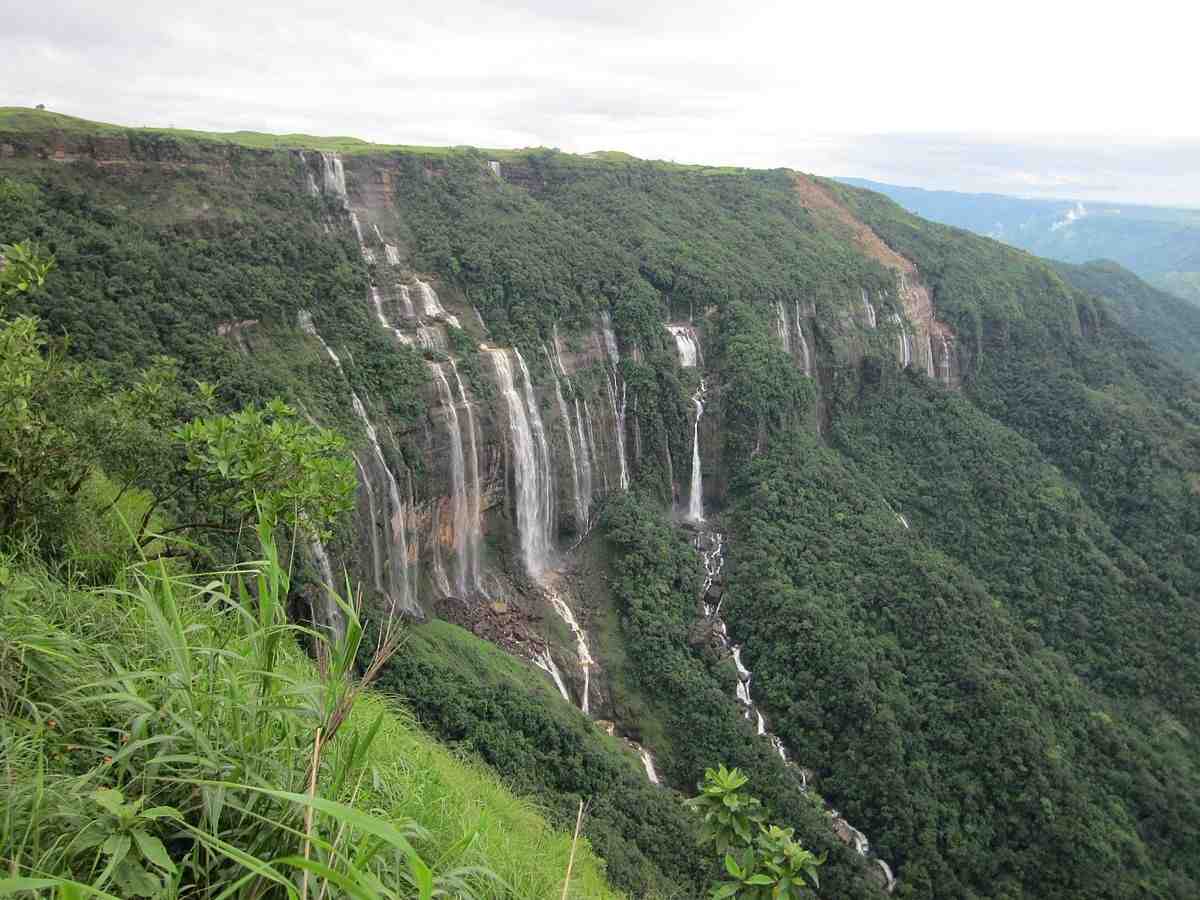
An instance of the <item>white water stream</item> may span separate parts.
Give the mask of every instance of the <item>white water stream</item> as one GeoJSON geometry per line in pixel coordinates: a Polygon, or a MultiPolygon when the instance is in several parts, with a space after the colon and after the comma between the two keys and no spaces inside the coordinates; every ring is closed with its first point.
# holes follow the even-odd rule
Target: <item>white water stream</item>
{"type": "MultiPolygon", "coordinates": [[[[403,503],[397,482],[385,460],[376,429],[357,393],[351,388],[352,408],[363,425],[376,463],[385,480],[390,505],[385,517],[389,527],[390,545],[386,555],[389,573],[390,594],[393,604],[406,611],[419,614],[420,608],[416,601],[416,590],[408,564],[409,550],[407,531],[407,509],[403,503]]],[[[371,536],[375,561],[376,588],[384,593],[384,587],[380,573],[383,563],[377,534],[378,510],[370,476],[362,462],[356,456],[371,511],[371,536]]],[[[302,330],[316,338],[337,369],[344,375],[340,358],[319,334],[309,313],[301,310],[300,319],[302,330]]]]}
{"type": "Polygon", "coordinates": [[[602,311],[601,316],[604,348],[609,362],[606,384],[615,424],[615,435],[619,465],[620,490],[625,491],[629,486],[625,439],[626,420],[625,387],[623,380],[620,385],[620,403],[617,398],[618,390],[620,354],[608,311],[602,311]]]}
{"type": "Polygon", "coordinates": [[[870,328],[877,328],[876,311],[868,296],[867,290],[864,287],[861,292],[862,302],[865,309],[867,323],[870,328]]]}
{"type": "Polygon", "coordinates": [[[507,405],[511,433],[513,476],[518,537],[524,564],[531,577],[538,578],[549,565],[553,551],[554,486],[548,447],[540,415],[524,361],[518,350],[487,350],[495,368],[499,390],[507,405]],[[512,363],[515,358],[523,378],[523,391],[518,390],[512,363]]]}
{"type": "MultiPolygon", "coordinates": [[[[766,720],[753,701],[751,693],[752,674],[742,661],[742,646],[729,642],[726,624],[720,614],[721,602],[710,604],[710,589],[723,576],[725,543],[723,534],[715,530],[695,532],[694,545],[701,555],[705,573],[701,594],[703,611],[722,647],[730,652],[737,672],[736,699],[743,709],[744,718],[755,722],[756,734],[767,739],[773,749],[784,763],[794,768],[800,775],[804,792],[809,789],[806,770],[791,762],[782,740],[768,730],[766,720]]],[[[851,845],[863,857],[870,856],[870,847],[866,836],[847,822],[837,811],[826,806],[826,812],[831,817],[833,830],[851,845]]],[[[890,895],[896,883],[889,866],[884,861],[875,859],[886,879],[886,890],[890,895]]]]}

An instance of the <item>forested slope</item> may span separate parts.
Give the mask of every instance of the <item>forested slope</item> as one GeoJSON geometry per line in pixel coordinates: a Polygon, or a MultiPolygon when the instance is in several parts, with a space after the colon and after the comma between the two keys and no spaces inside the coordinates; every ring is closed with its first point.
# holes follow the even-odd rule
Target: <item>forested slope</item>
{"type": "Polygon", "coordinates": [[[31,236],[55,251],[64,280],[30,303],[53,334],[77,335],[69,351],[120,385],[162,353],[214,384],[223,409],[279,394],[349,435],[361,482],[356,510],[327,543],[362,583],[376,627],[391,608],[378,561],[412,583],[419,614],[462,623],[476,638],[438,620],[419,627],[379,679],[436,735],[481,758],[568,828],[580,797],[594,802],[583,828],[617,886],[636,896],[699,896],[715,872],[691,847],[696,822],[678,801],[717,762],[745,769],[766,806],[810,848],[830,851],[821,876],[826,897],[878,896],[880,859],[896,870],[898,897],[1193,897],[1200,891],[1200,670],[1200,385],[1129,332],[1092,286],[1024,252],[912,217],[881,196],[792,172],[685,167],[609,155],[365,147],[253,136],[135,135],[118,161],[83,128],[45,139],[17,130],[0,165],[0,242],[31,236]],[[609,728],[651,752],[664,786],[653,786],[609,728]],[[465,591],[450,582],[468,552],[481,573],[465,591]],[[534,526],[550,544],[544,560],[526,553],[534,526]],[[446,308],[410,308],[434,289],[446,308]],[[458,538],[470,526],[479,549],[458,538]]]}

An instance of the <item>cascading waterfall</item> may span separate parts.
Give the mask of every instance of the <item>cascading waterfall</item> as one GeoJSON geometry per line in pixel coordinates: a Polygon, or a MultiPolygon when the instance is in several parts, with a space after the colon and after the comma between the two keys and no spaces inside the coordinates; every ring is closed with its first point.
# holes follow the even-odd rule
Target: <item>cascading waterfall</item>
{"type": "Polygon", "coordinates": [[[812,370],[810,354],[804,334],[801,322],[801,317],[800,302],[796,300],[794,310],[794,319],[797,336],[801,350],[804,374],[808,377],[812,377],[812,370]]]}
{"type": "Polygon", "coordinates": [[[572,423],[562,390],[559,374],[561,363],[556,364],[556,359],[544,345],[543,350],[549,363],[554,384],[556,400],[567,444],[571,467],[576,530],[579,535],[586,533],[589,521],[590,484],[585,492],[582,480],[579,450],[574,439],[572,423]]]}
{"type": "MultiPolygon", "coordinates": [[[[687,520],[698,523],[704,521],[703,496],[699,434],[700,421],[704,411],[704,400],[706,393],[705,378],[701,378],[697,390],[692,397],[694,408],[692,467],[687,520]]],[[[696,367],[700,359],[699,344],[694,330],[691,326],[667,325],[667,329],[675,339],[681,366],[685,368],[696,367]]]]}
{"type": "Polygon", "coordinates": [[[601,317],[604,348],[609,361],[606,384],[615,424],[615,434],[619,463],[619,481],[621,490],[626,491],[629,486],[625,439],[626,421],[625,384],[621,381],[620,404],[617,399],[617,389],[619,377],[620,354],[608,311],[601,311],[601,317]]]}
{"type": "Polygon", "coordinates": [[[867,290],[864,287],[861,292],[862,301],[865,309],[867,322],[870,328],[877,328],[876,310],[870,301],[867,290]]]}
{"type": "Polygon", "coordinates": [[[629,738],[625,738],[625,742],[636,752],[642,763],[647,778],[649,782],[655,785],[660,785],[661,781],[657,772],[653,756],[647,748],[629,738]]]}
{"type": "Polygon", "coordinates": [[[581,405],[581,399],[576,392],[574,402],[577,435],[581,449],[580,463],[581,481],[585,502],[588,506],[587,513],[590,524],[590,505],[594,487],[593,482],[593,473],[595,457],[595,447],[592,437],[592,430],[590,418],[590,412],[585,405],[581,405]]]}
{"type": "Polygon", "coordinates": [[[569,605],[565,602],[557,591],[548,588],[546,592],[547,598],[558,615],[571,631],[576,641],[576,650],[584,680],[580,704],[581,712],[589,713],[590,678],[590,671],[595,662],[591,654],[584,629],[580,626],[569,605]]]}
{"type": "Polygon", "coordinates": [[[790,355],[792,351],[789,324],[782,301],[776,301],[775,305],[777,333],[779,334],[784,351],[790,355]]]}
{"type": "MultiPolygon", "coordinates": [[[[554,547],[554,481],[547,441],[528,369],[519,350],[497,349],[488,350],[496,371],[498,386],[508,408],[512,438],[512,462],[518,535],[524,564],[529,574],[541,584],[547,601],[573,634],[584,683],[579,705],[586,714],[590,706],[590,672],[595,662],[588,645],[586,633],[554,582],[554,573],[548,571],[554,547]],[[522,389],[518,390],[512,362],[514,358],[521,373],[522,389]]],[[[534,663],[551,674],[564,697],[570,698],[547,652],[534,663]]]]}
{"type": "MultiPolygon", "coordinates": [[[[703,611],[722,647],[730,652],[737,671],[736,699],[743,708],[743,714],[746,719],[755,721],[757,735],[766,738],[776,754],[801,777],[803,792],[809,790],[807,771],[790,761],[782,740],[768,730],[766,720],[754,703],[751,694],[752,674],[741,660],[742,646],[729,643],[726,625],[720,614],[721,601],[712,604],[712,588],[721,577],[724,565],[724,536],[718,531],[700,531],[695,534],[694,545],[701,555],[704,569],[704,578],[701,593],[703,611]]],[[[826,813],[831,819],[834,832],[864,857],[869,857],[871,850],[866,836],[847,822],[837,811],[826,805],[826,813]]],[[[895,889],[896,881],[887,863],[875,857],[875,862],[884,876],[886,892],[890,894],[895,889]]]]}
{"type": "Polygon", "coordinates": [[[440,327],[422,325],[417,328],[417,341],[422,350],[442,353],[446,353],[448,345],[444,331],[440,327]]]}
{"type": "Polygon", "coordinates": [[[308,163],[308,159],[305,152],[301,150],[297,152],[302,165],[306,180],[306,186],[309,193],[315,196],[320,194],[320,190],[314,178],[308,163]]]}
{"type": "Polygon", "coordinates": [[[361,225],[357,215],[353,210],[349,214],[350,221],[355,231],[361,255],[368,264],[374,264],[375,260],[375,255],[372,249],[367,246],[364,240],[361,225]]]}
{"type": "Polygon", "coordinates": [[[392,266],[400,266],[400,258],[398,248],[385,240],[377,224],[372,226],[379,243],[383,246],[387,263],[392,266]]]}
{"type": "Polygon", "coordinates": [[[401,283],[397,287],[401,303],[403,307],[405,316],[410,319],[416,318],[416,313],[409,286],[401,283]]]}
{"type": "Polygon", "coordinates": [[[696,392],[692,398],[695,408],[695,416],[693,434],[692,468],[688,512],[687,516],[690,521],[699,523],[704,521],[703,493],[699,431],[700,421],[704,411],[704,399],[706,391],[706,381],[702,378],[696,392]]]}
{"type": "Polygon", "coordinates": [[[320,152],[323,168],[323,189],[326,194],[332,194],[342,201],[343,206],[348,203],[348,198],[343,164],[335,152],[320,152]]]}
{"type": "Polygon", "coordinates": [[[341,610],[336,601],[332,592],[337,589],[328,553],[320,539],[315,537],[309,543],[310,553],[317,567],[321,581],[320,590],[320,607],[313,609],[314,624],[325,628],[335,643],[344,635],[345,624],[341,610]]]}
{"type": "Polygon", "coordinates": [[[525,364],[519,350],[488,350],[496,372],[498,386],[508,408],[512,438],[512,453],[517,529],[524,564],[531,577],[538,578],[549,565],[553,546],[553,506],[554,486],[548,447],[525,364]],[[524,394],[517,390],[511,358],[516,358],[524,380],[524,394]]]}
{"type": "MultiPolygon", "coordinates": [[[[594,446],[584,429],[584,420],[582,415],[579,394],[569,376],[562,361],[562,349],[556,325],[552,337],[553,354],[552,369],[556,367],[559,376],[566,382],[574,397],[575,425],[579,453],[576,463],[580,482],[577,496],[581,498],[582,508],[582,518],[577,517],[583,526],[579,534],[586,534],[590,525],[590,509],[593,493],[593,464],[594,446]]],[[[587,427],[590,433],[590,421],[587,427]]],[[[556,390],[560,390],[556,384],[556,390]]]]}
{"type": "Polygon", "coordinates": [[[934,356],[933,358],[932,338],[930,333],[926,333],[927,352],[926,365],[926,374],[931,379],[935,379],[934,356]]]}
{"type": "Polygon", "coordinates": [[[371,284],[370,290],[373,306],[375,310],[377,318],[381,326],[392,333],[402,345],[411,346],[413,342],[411,337],[404,333],[390,322],[385,314],[381,297],[377,288],[371,284]]]}
{"type": "MultiPolygon", "coordinates": [[[[602,481],[604,494],[607,495],[609,491],[609,478],[607,466],[603,464],[603,460],[597,448],[598,447],[594,429],[594,423],[593,414],[587,396],[582,399],[584,417],[583,420],[586,425],[587,440],[594,467],[598,466],[602,481]]],[[[579,396],[576,400],[578,415],[579,396]]]]}
{"type": "Polygon", "coordinates": [[[466,416],[469,453],[469,464],[467,476],[470,484],[470,491],[468,499],[468,522],[466,534],[467,573],[466,582],[470,590],[484,591],[480,577],[480,563],[482,532],[482,502],[481,481],[475,418],[472,405],[469,400],[455,363],[452,358],[449,362],[455,381],[459,398],[466,416]]]}
{"type": "Polygon", "coordinates": [[[563,698],[570,704],[571,699],[567,688],[560,671],[551,656],[548,649],[544,649],[531,659],[536,666],[549,674],[563,698]]]}
{"type": "Polygon", "coordinates": [[[908,333],[904,322],[899,313],[892,313],[891,319],[893,323],[899,327],[900,332],[898,337],[899,347],[899,356],[902,368],[906,368],[910,366],[912,362],[912,350],[911,337],[908,333]]]}
{"type": "Polygon", "coordinates": [[[939,363],[939,375],[942,382],[948,387],[951,383],[951,358],[949,345],[946,337],[943,333],[940,338],[942,357],[939,363]]]}
{"type": "Polygon", "coordinates": [[[457,328],[461,328],[459,321],[456,317],[448,313],[441,304],[440,300],[431,285],[415,278],[415,284],[422,301],[422,311],[426,317],[443,320],[457,328]]]}
{"type": "Polygon", "coordinates": [[[694,328],[689,325],[666,325],[667,329],[674,337],[679,355],[681,368],[693,368],[697,367],[700,357],[698,342],[694,328]]]}
{"type": "MultiPolygon", "coordinates": [[[[441,363],[429,363],[445,415],[450,444],[450,493],[453,535],[453,544],[456,556],[456,564],[454,586],[460,598],[466,596],[469,570],[467,537],[470,526],[470,501],[467,490],[462,431],[455,400],[441,363]]],[[[449,594],[445,563],[442,557],[440,538],[435,529],[434,577],[443,588],[444,593],[449,594]]]]}
{"type": "MultiPolygon", "coordinates": [[[[393,603],[406,611],[420,615],[420,609],[416,602],[416,590],[408,564],[409,550],[407,531],[407,510],[403,503],[397,481],[385,461],[377,431],[357,393],[351,388],[352,408],[364,427],[379,471],[383,473],[388,490],[390,509],[387,519],[390,531],[389,570],[390,596],[393,603]]],[[[372,541],[375,566],[376,587],[381,593],[385,592],[380,570],[383,554],[378,541],[376,525],[378,519],[376,499],[369,474],[362,462],[355,456],[368,497],[372,521],[372,541]]],[[[316,338],[340,373],[344,374],[340,359],[319,334],[310,314],[301,310],[300,321],[302,330],[316,338]]]]}

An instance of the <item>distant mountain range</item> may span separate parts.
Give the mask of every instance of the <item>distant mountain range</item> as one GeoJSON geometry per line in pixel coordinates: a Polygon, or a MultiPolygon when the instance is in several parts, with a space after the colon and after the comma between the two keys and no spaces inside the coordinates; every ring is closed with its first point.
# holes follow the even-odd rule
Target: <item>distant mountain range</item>
{"type": "Polygon", "coordinates": [[[845,183],[882,193],[916,215],[985,235],[1051,259],[1078,264],[1102,259],[1115,261],[1157,287],[1200,305],[1200,210],[1058,200],[1027,199],[995,194],[978,194],[900,186],[856,178],[842,178],[845,183]]]}

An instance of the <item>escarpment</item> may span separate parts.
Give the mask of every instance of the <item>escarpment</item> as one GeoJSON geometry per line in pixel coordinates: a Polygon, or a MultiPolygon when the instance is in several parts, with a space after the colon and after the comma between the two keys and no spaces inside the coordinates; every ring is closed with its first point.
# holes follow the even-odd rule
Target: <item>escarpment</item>
{"type": "MultiPolygon", "coordinates": [[[[712,169],[536,151],[417,150],[299,139],[272,149],[158,133],[65,131],[0,135],[0,178],[40,197],[48,234],[92,304],[82,311],[57,294],[41,310],[54,330],[105,361],[173,353],[214,383],[229,407],[281,394],[307,417],[346,433],[359,481],[353,514],[324,541],[299,534],[295,609],[321,627],[340,628],[340,610],[314,585],[352,582],[370,622],[403,616],[421,648],[392,685],[419,708],[423,724],[491,764],[532,767],[507,775],[575,799],[607,789],[591,780],[591,748],[611,735],[622,774],[665,804],[720,761],[745,768],[807,845],[828,852],[833,895],[863,897],[904,886],[912,896],[1107,896],[1081,864],[1053,882],[1054,861],[1078,846],[1100,859],[1190,858],[1188,840],[1139,830],[1160,802],[1182,823],[1189,813],[1152,788],[1164,771],[1188,785],[1186,729],[1196,725],[1188,659],[1195,483],[1189,389],[1130,347],[1103,307],[1072,291],[1037,261],[921,224],[864,194],[795,172],[712,169]],[[1134,723],[1178,722],[1134,776],[1116,775],[1138,742],[1134,723]],[[1148,646],[1173,648],[1180,688],[1160,677],[1148,646]],[[512,700],[528,683],[555,726],[512,700]],[[1166,538],[1144,510],[1143,494],[1172,527],[1166,538]],[[1105,786],[1080,801],[1079,772],[1105,786]],[[1166,447],[1145,453],[1147,435],[1170,435],[1166,447]]],[[[647,859],[671,856],[637,810],[606,798],[612,817],[590,837],[599,845],[615,820],[647,859]]]]}

